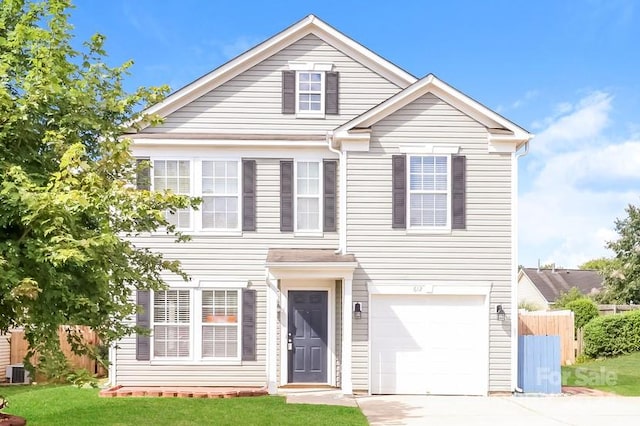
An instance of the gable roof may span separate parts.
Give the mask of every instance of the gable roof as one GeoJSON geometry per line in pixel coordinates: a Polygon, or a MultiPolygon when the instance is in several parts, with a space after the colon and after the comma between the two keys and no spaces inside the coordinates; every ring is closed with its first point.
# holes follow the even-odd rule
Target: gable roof
{"type": "Polygon", "coordinates": [[[313,15],[309,15],[286,29],[231,60],[171,94],[161,102],[148,108],[145,112],[165,117],[175,111],[207,93],[307,35],[313,34],[379,74],[403,89],[415,82],[417,78],[394,64],[371,51],[340,32],[313,15]]]}
{"type": "Polygon", "coordinates": [[[516,143],[517,148],[534,136],[523,128],[519,126],[449,85],[432,74],[427,75],[375,107],[344,124],[335,130],[336,136],[345,135],[350,131],[369,128],[377,122],[428,93],[433,94],[487,127],[490,135],[490,141],[501,143],[516,143]]]}
{"type": "Polygon", "coordinates": [[[575,287],[583,294],[587,295],[598,291],[602,288],[603,278],[598,271],[592,270],[562,269],[550,270],[552,269],[522,268],[521,270],[529,279],[540,292],[547,301],[551,303],[555,302],[560,295],[575,287]]]}

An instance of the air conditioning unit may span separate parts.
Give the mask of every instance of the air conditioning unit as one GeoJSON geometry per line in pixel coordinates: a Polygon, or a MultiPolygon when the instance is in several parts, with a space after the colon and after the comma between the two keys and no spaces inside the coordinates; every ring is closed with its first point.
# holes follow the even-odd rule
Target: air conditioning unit
{"type": "Polygon", "coordinates": [[[6,377],[9,383],[30,383],[29,372],[25,369],[23,364],[14,364],[6,367],[6,377]]]}

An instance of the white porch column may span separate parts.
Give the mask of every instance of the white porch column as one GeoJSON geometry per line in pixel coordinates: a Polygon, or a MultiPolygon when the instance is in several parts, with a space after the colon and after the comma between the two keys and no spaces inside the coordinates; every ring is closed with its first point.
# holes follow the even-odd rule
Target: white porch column
{"type": "Polygon", "coordinates": [[[341,372],[341,386],[344,394],[352,394],[352,320],[353,316],[352,295],[352,277],[343,279],[342,289],[343,291],[342,297],[343,303],[342,315],[343,313],[342,324],[342,349],[341,372]]]}
{"type": "Polygon", "coordinates": [[[266,349],[267,387],[270,394],[277,393],[278,382],[277,373],[277,358],[278,344],[277,340],[278,314],[277,309],[278,297],[277,280],[272,277],[268,274],[266,279],[267,289],[267,336],[266,349]]]}

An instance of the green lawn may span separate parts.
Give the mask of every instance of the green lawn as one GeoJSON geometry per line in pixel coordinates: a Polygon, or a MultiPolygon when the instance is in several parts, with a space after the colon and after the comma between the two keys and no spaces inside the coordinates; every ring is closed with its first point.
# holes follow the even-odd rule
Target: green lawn
{"type": "Polygon", "coordinates": [[[29,426],[46,425],[180,425],[318,425],[368,425],[366,419],[358,408],[299,404],[285,404],[284,398],[271,396],[224,399],[144,398],[99,398],[97,389],[80,389],[70,386],[8,386],[0,388],[0,393],[9,400],[9,407],[4,412],[25,417],[29,426]]]}
{"type": "Polygon", "coordinates": [[[618,357],[586,362],[577,365],[562,367],[562,381],[563,385],[580,386],[601,390],[627,396],[640,396],[640,352],[627,355],[623,355],[618,357]]]}

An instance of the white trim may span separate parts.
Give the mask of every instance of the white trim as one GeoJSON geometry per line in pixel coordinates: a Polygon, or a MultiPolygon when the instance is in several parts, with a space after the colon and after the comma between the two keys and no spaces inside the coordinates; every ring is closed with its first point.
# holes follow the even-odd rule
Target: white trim
{"type": "Polygon", "coordinates": [[[288,351],[287,347],[288,319],[288,295],[289,291],[313,291],[315,290],[328,292],[327,303],[327,319],[328,323],[327,332],[327,384],[331,386],[336,386],[336,370],[335,337],[336,329],[335,306],[335,280],[320,280],[312,279],[308,280],[299,278],[295,280],[281,280],[280,303],[281,308],[280,319],[281,328],[280,355],[281,366],[280,371],[280,378],[279,382],[281,386],[288,384],[288,351]]]}
{"type": "Polygon", "coordinates": [[[174,139],[170,138],[131,138],[135,146],[165,146],[173,148],[179,146],[180,148],[188,146],[207,146],[216,147],[223,146],[236,147],[240,146],[245,147],[276,147],[280,148],[284,147],[289,148],[294,147],[298,148],[319,147],[326,148],[326,143],[321,141],[296,139],[278,140],[237,140],[235,135],[230,135],[228,139],[188,139],[178,138],[174,139]]]}
{"type": "Polygon", "coordinates": [[[504,129],[511,132],[510,138],[517,147],[530,139],[534,136],[514,123],[503,117],[439,79],[431,73],[377,106],[344,124],[336,129],[336,133],[341,135],[355,128],[369,128],[382,119],[423,96],[427,93],[431,93],[485,126],[489,129],[504,129]]]}
{"type": "Polygon", "coordinates": [[[366,283],[369,294],[410,295],[408,294],[421,295],[483,295],[487,296],[491,293],[492,282],[474,281],[440,282],[418,281],[403,281],[381,280],[374,282],[370,281],[366,283]]]}
{"type": "Polygon", "coordinates": [[[353,300],[352,291],[352,279],[342,279],[342,334],[341,332],[342,339],[341,346],[342,350],[341,359],[341,386],[343,393],[348,395],[353,393],[352,374],[352,340],[353,328],[352,324],[353,318],[353,309],[352,304],[353,300]]]}
{"type": "Polygon", "coordinates": [[[399,144],[398,147],[399,152],[411,155],[424,154],[438,155],[439,154],[458,154],[460,149],[460,145],[447,145],[425,144],[421,145],[409,144],[399,144]]]}
{"type": "Polygon", "coordinates": [[[416,81],[415,77],[346,36],[312,15],[309,15],[290,27],[221,66],[168,96],[165,100],[143,111],[144,114],[154,114],[164,117],[228,81],[278,52],[298,40],[310,34],[315,35],[357,61],[386,78],[399,87],[404,88],[416,81]]]}
{"type": "Polygon", "coordinates": [[[237,278],[223,279],[217,277],[215,278],[208,278],[204,277],[199,279],[198,283],[196,288],[207,289],[221,288],[222,289],[243,289],[248,287],[248,280],[238,280],[237,278]]]}
{"type": "Polygon", "coordinates": [[[289,61],[288,64],[289,70],[300,71],[314,71],[323,72],[332,71],[334,64],[332,63],[310,62],[289,61]]]}
{"type": "Polygon", "coordinates": [[[268,391],[271,395],[277,393],[279,378],[277,377],[278,367],[277,363],[279,346],[277,337],[279,322],[279,315],[278,311],[279,301],[279,292],[277,280],[271,280],[269,274],[266,272],[265,277],[267,297],[266,334],[267,334],[266,349],[266,365],[267,385],[268,391]]]}

